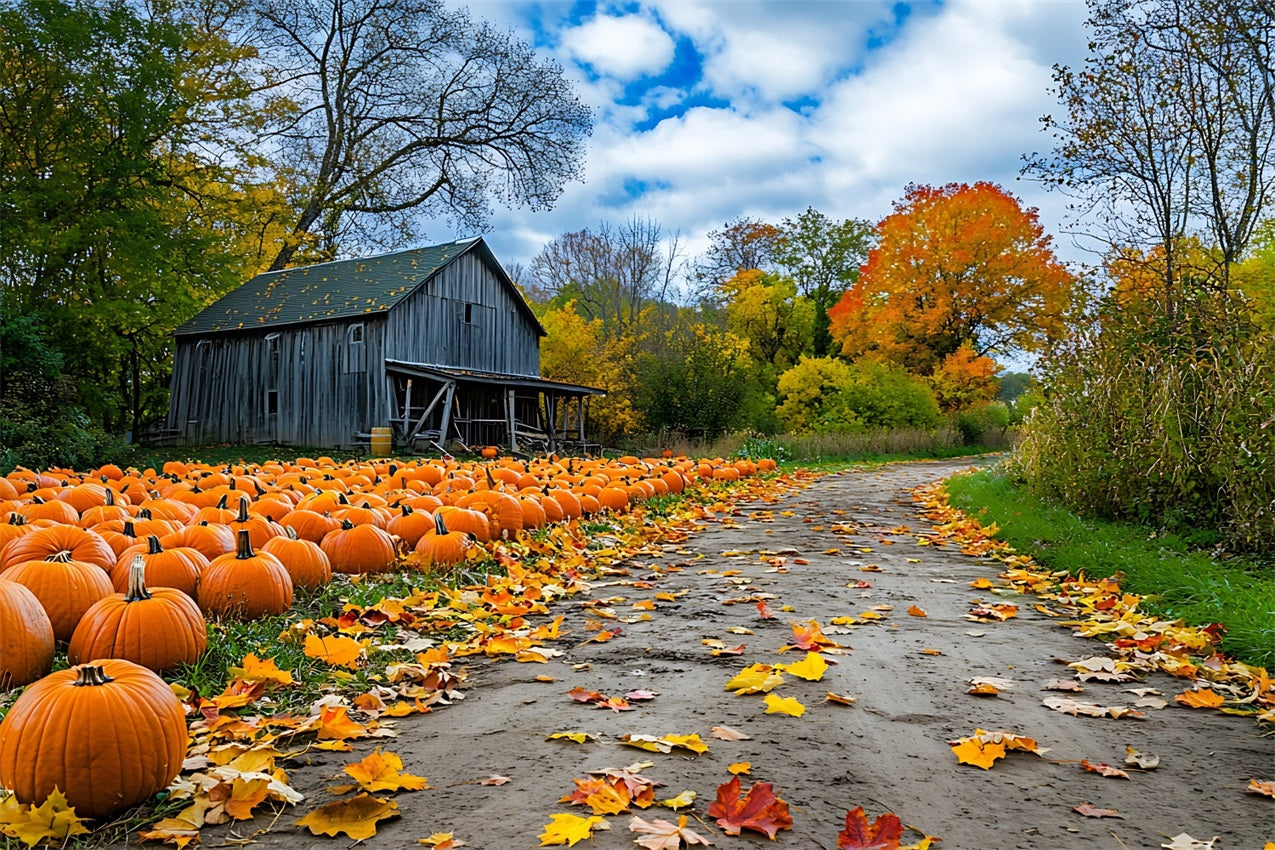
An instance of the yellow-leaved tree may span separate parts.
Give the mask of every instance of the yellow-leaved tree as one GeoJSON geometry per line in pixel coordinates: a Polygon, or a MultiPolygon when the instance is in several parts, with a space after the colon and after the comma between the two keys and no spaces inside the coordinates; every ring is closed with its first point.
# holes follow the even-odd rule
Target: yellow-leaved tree
{"type": "Polygon", "coordinates": [[[545,307],[538,316],[547,333],[540,346],[541,375],[547,379],[573,383],[606,390],[607,396],[590,399],[589,423],[596,436],[604,442],[612,441],[616,436],[638,430],[642,424],[642,417],[633,404],[637,389],[634,365],[635,341],[631,336],[605,336],[601,319],[588,320],[577,312],[573,300],[559,307],[545,307]]]}

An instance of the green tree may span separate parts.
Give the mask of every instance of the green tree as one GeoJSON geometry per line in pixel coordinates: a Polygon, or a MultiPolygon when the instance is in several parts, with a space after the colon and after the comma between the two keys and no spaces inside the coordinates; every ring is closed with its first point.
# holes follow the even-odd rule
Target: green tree
{"type": "Polygon", "coordinates": [[[639,355],[638,364],[642,387],[640,399],[648,424],[653,427],[674,429],[700,435],[715,435],[744,425],[755,408],[759,389],[751,377],[755,367],[748,353],[748,343],[735,335],[712,328],[702,323],[680,322],[662,336],[659,345],[639,355]]]}
{"type": "Polygon", "coordinates": [[[38,315],[49,345],[59,352],[89,415],[111,429],[135,428],[164,410],[168,333],[227,283],[229,265],[217,234],[202,228],[187,215],[189,201],[176,166],[188,140],[179,118],[191,107],[192,93],[181,86],[180,66],[190,29],[167,20],[139,18],[130,4],[116,0],[95,4],[40,0],[23,0],[0,10],[0,170],[0,251],[5,257],[3,311],[38,315]]]}
{"type": "Polygon", "coordinates": [[[813,304],[813,328],[810,348],[816,357],[827,356],[832,350],[833,342],[829,329],[828,311],[858,279],[860,267],[867,259],[876,238],[875,229],[869,221],[848,219],[838,222],[810,207],[795,218],[784,218],[781,234],[773,251],[774,259],[793,281],[799,293],[813,304]]]}
{"type": "Polygon", "coordinates": [[[726,328],[730,332],[749,341],[751,356],[758,362],[772,365],[782,370],[793,363],[809,345],[813,328],[814,310],[810,300],[798,295],[795,283],[774,274],[753,269],[742,271],[721,286],[725,299],[726,328]]]}
{"type": "Polygon", "coordinates": [[[940,415],[935,397],[924,380],[908,374],[898,367],[869,358],[850,364],[835,358],[802,357],[796,366],[779,376],[778,389],[782,401],[776,412],[780,422],[792,433],[835,433],[858,432],[873,428],[931,427],[939,423],[940,415]]]}

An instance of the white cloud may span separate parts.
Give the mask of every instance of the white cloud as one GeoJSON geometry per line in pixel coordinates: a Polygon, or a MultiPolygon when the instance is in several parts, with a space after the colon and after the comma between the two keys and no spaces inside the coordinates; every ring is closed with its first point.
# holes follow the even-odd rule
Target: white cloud
{"type": "Polygon", "coordinates": [[[625,80],[658,73],[668,67],[674,58],[675,45],[671,36],[654,21],[646,17],[635,15],[616,16],[599,15],[577,26],[564,30],[561,35],[561,47],[569,57],[594,69],[597,73],[625,80]]]}

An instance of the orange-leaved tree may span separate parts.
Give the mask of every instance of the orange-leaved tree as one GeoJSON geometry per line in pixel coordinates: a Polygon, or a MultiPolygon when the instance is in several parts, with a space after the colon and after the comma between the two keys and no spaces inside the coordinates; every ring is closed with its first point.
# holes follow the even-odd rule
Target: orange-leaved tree
{"type": "Polygon", "coordinates": [[[912,185],[892,213],[877,225],[878,241],[855,284],[829,312],[831,334],[845,355],[854,358],[871,353],[900,364],[915,374],[929,375],[965,344],[978,355],[1015,350],[1033,350],[1062,332],[1073,289],[1073,277],[1055,257],[1033,208],[1024,209],[1018,200],[993,183],[981,182],[973,184],[951,184],[939,188],[912,185]]]}

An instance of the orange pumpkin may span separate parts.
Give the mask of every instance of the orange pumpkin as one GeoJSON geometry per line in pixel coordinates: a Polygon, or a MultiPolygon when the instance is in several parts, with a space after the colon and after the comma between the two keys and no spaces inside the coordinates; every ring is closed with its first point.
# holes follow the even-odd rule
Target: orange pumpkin
{"type": "Polygon", "coordinates": [[[32,560],[13,565],[5,573],[3,577],[26,587],[39,601],[50,619],[56,640],[69,640],[83,614],[96,602],[114,592],[108,574],[96,565],[74,560],[64,551],[44,560],[32,560]]]}
{"type": "Polygon", "coordinates": [[[286,534],[272,538],[266,542],[261,551],[275,556],[282,563],[292,579],[294,587],[313,588],[325,585],[331,581],[332,571],[329,559],[317,543],[299,538],[294,530],[288,528],[286,534]]]}
{"type": "Polygon", "coordinates": [[[55,646],[55,640],[52,625],[38,599],[23,585],[0,578],[0,692],[27,684],[47,674],[52,668],[55,646]]]}
{"type": "Polygon", "coordinates": [[[106,571],[114,565],[116,558],[114,552],[109,545],[99,534],[71,525],[54,525],[34,530],[10,543],[0,555],[0,574],[17,563],[34,560],[43,560],[65,551],[73,560],[94,564],[106,571]]]}
{"type": "Polygon", "coordinates": [[[324,537],[320,546],[329,559],[334,572],[357,574],[386,572],[393,568],[396,556],[393,540],[389,533],[371,524],[356,525],[344,519],[340,528],[331,532],[324,537]]]}
{"type": "Polygon", "coordinates": [[[468,536],[462,532],[448,530],[442,513],[436,513],[434,517],[434,529],[420,538],[415,548],[415,553],[419,557],[412,559],[427,568],[464,562],[467,551],[472,544],[468,536]]]}
{"type": "Polygon", "coordinates": [[[273,554],[253,552],[249,530],[244,529],[239,532],[236,552],[222,555],[214,559],[204,571],[198,590],[198,600],[201,610],[210,615],[248,620],[281,613],[290,607],[293,596],[293,585],[286,568],[273,554]]]}
{"type": "Polygon", "coordinates": [[[151,535],[145,542],[124,550],[110,574],[113,586],[117,592],[126,592],[129,586],[131,565],[136,557],[142,557],[145,564],[145,582],[151,586],[173,588],[183,592],[192,599],[196,598],[198,585],[202,572],[210,562],[199,550],[189,547],[178,547],[164,548],[158,537],[151,535]]]}
{"type": "Polygon", "coordinates": [[[109,658],[122,658],[160,673],[184,663],[194,663],[205,651],[207,642],[206,623],[196,604],[186,592],[170,587],[147,588],[145,578],[150,566],[142,555],[134,555],[129,569],[127,591],[110,595],[100,600],[88,609],[74,631],[68,650],[68,662],[73,665],[109,658]]]}
{"type": "Polygon", "coordinates": [[[0,786],[11,789],[20,803],[41,805],[55,788],[60,789],[80,817],[103,818],[151,797],[168,786],[181,770],[187,742],[187,726],[181,703],[160,677],[143,667],[124,660],[110,660],[56,672],[31,685],[13,705],[0,726],[0,786]]]}

